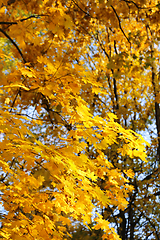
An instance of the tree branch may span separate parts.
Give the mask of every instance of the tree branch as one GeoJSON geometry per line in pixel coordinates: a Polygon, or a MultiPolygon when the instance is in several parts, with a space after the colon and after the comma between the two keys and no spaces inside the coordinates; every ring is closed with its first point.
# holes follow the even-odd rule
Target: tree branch
{"type": "Polygon", "coordinates": [[[18,46],[13,40],[4,30],[0,28],[0,32],[4,34],[6,38],[8,38],[13,45],[15,46],[22,58],[24,63],[26,63],[26,60],[25,60],[23,55],[19,47],[18,46]]]}
{"type": "Polygon", "coordinates": [[[6,22],[4,21],[0,22],[0,24],[1,24],[4,25],[2,24],[11,25],[18,24],[18,22],[22,22],[32,18],[40,18],[42,16],[49,16],[47,15],[43,14],[45,15],[39,15],[35,16],[37,15],[32,15],[26,18],[21,19],[14,22],[6,22]]]}
{"type": "Polygon", "coordinates": [[[123,29],[122,30],[121,21],[114,7],[111,5],[112,8],[117,18],[119,23],[119,27],[125,37],[130,45],[131,47],[131,43],[125,33],[123,29]]]}

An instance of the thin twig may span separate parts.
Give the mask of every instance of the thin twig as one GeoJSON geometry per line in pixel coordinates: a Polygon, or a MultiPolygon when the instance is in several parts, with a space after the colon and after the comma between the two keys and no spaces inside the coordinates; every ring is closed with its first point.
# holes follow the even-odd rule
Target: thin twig
{"type": "Polygon", "coordinates": [[[90,14],[85,11],[73,0],[72,0],[77,7],[84,13],[90,17],[92,17],[90,14]]]}
{"type": "Polygon", "coordinates": [[[131,3],[135,5],[138,9],[144,9],[142,10],[147,9],[145,10],[150,9],[160,6],[158,5],[160,4],[155,5],[151,7],[141,7],[137,5],[134,1],[126,0],[120,0],[127,3],[131,3]]]}
{"type": "Polygon", "coordinates": [[[107,56],[108,60],[110,60],[110,58],[103,45],[103,44],[100,39],[99,34],[98,32],[97,37],[97,39],[99,43],[101,48],[106,56],[107,56]]]}
{"type": "Polygon", "coordinates": [[[11,43],[15,46],[22,58],[24,63],[26,63],[26,60],[25,60],[23,55],[19,47],[18,46],[13,40],[4,30],[0,28],[0,32],[4,34],[6,37],[7,38],[11,41],[11,43]]]}
{"type": "MultiPolygon", "coordinates": [[[[18,46],[13,40],[4,30],[0,28],[0,32],[4,34],[6,38],[8,38],[13,45],[15,46],[23,60],[24,63],[26,63],[26,61],[19,47],[18,46]]],[[[17,98],[20,92],[20,88],[19,88],[13,101],[10,111],[11,112],[17,98]]]]}
{"type": "Polygon", "coordinates": [[[0,24],[13,25],[18,24],[18,22],[22,22],[32,18],[40,18],[42,16],[49,16],[47,15],[36,15],[38,16],[34,15],[32,15],[26,18],[21,19],[14,22],[6,22],[4,21],[0,22],[0,24]]]}
{"type": "Polygon", "coordinates": [[[111,5],[112,8],[117,18],[119,23],[119,27],[121,30],[123,34],[127,40],[131,47],[131,43],[125,33],[121,25],[121,21],[114,7],[111,5]]]}

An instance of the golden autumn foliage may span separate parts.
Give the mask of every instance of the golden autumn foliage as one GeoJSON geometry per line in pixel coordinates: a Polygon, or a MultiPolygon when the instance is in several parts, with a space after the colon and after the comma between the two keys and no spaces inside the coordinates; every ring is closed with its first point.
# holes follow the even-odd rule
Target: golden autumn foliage
{"type": "MultiPolygon", "coordinates": [[[[0,72],[0,131],[1,135],[0,148],[0,159],[1,175],[0,180],[1,202],[5,210],[2,219],[0,238],[20,240],[31,239],[67,239],[72,237],[75,223],[80,222],[91,231],[102,231],[102,239],[128,239],[123,231],[124,218],[126,209],[138,209],[138,200],[148,196],[137,178],[144,172],[144,178],[150,174],[149,170],[152,165],[146,161],[145,147],[150,148],[149,144],[145,141],[139,133],[144,130],[156,112],[156,120],[157,132],[160,132],[159,116],[159,81],[158,76],[159,50],[158,45],[160,28],[159,23],[159,4],[156,0],[150,1],[144,0],[126,1],[85,0],[81,1],[69,0],[9,0],[0,2],[0,72]],[[142,193],[135,200],[134,195],[138,188],[142,193]],[[115,229],[109,224],[117,222],[115,229]],[[118,211],[119,215],[114,218],[114,212],[118,211]],[[155,112],[152,108],[155,101],[155,112]],[[97,213],[93,214],[96,207],[97,213]]],[[[160,156],[160,143],[153,138],[153,143],[157,153],[157,163],[160,156]]],[[[156,191],[152,180],[146,188],[151,188],[156,191]]],[[[158,163],[152,172],[158,171],[158,163]]],[[[156,180],[158,185],[159,176],[157,175],[156,180]]],[[[146,236],[151,233],[146,232],[146,236]]]]}

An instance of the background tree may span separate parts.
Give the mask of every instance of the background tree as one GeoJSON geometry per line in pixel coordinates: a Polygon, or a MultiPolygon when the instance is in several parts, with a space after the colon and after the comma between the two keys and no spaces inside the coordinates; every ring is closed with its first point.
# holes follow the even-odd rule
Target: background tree
{"type": "MultiPolygon", "coordinates": [[[[135,172],[134,179],[128,178],[135,190],[128,198],[129,203],[127,208],[123,211],[118,211],[117,208],[110,206],[102,210],[103,217],[113,223],[122,239],[160,239],[159,206],[159,160],[160,156],[159,151],[159,135],[160,131],[159,124],[160,124],[159,101],[159,5],[157,1],[115,1],[104,7],[103,2],[101,6],[103,9],[99,14],[106,10],[105,19],[112,15],[113,22],[106,19],[105,24],[98,25],[95,34],[88,33],[94,38],[96,47],[89,47],[86,58],[90,67],[92,72],[94,71],[99,73],[98,78],[103,85],[108,94],[104,96],[98,93],[91,96],[91,92],[83,97],[90,103],[90,107],[94,113],[104,117],[109,110],[117,115],[117,120],[123,127],[131,129],[139,133],[146,134],[151,142],[151,146],[147,149],[148,163],[140,163],[138,159],[124,156],[121,150],[118,154],[117,148],[119,145],[115,144],[110,148],[104,149],[104,153],[113,165],[123,170],[130,168],[135,172]]],[[[102,189],[103,189],[104,180],[99,182],[102,189]]],[[[95,153],[90,151],[90,156],[93,157],[95,153]]],[[[87,238],[91,233],[86,231],[87,238]]]]}
{"type": "MultiPolygon", "coordinates": [[[[122,239],[138,239],[142,230],[145,238],[154,237],[158,238],[159,233],[157,195],[158,197],[158,153],[155,161],[148,146],[149,163],[143,163],[140,159],[145,160],[144,146],[139,133],[149,126],[154,115],[153,106],[155,100],[155,104],[157,131],[159,122],[158,111],[158,39],[159,29],[158,20],[159,6],[156,1],[147,2],[121,1],[37,1],[1,1],[0,22],[1,37],[7,39],[10,43],[10,55],[1,50],[1,60],[4,66],[6,59],[13,63],[6,71],[6,64],[1,72],[1,85],[4,89],[1,93],[1,130],[2,134],[1,155],[1,167],[3,171],[1,178],[2,203],[8,212],[2,222],[1,237],[11,239],[33,239],[37,238],[46,239],[65,239],[71,231],[76,221],[86,225],[90,225],[90,229],[84,232],[83,237],[98,238],[118,239],[118,237],[105,219],[110,221],[122,239]],[[95,219],[91,217],[95,206],[98,211],[95,219]],[[149,206],[152,204],[156,205],[151,215],[149,206]],[[134,191],[128,195],[128,190],[133,190],[134,186],[134,191]],[[147,201],[145,206],[143,200],[147,201]]],[[[153,136],[154,148],[159,149],[156,141],[153,136]]]]}

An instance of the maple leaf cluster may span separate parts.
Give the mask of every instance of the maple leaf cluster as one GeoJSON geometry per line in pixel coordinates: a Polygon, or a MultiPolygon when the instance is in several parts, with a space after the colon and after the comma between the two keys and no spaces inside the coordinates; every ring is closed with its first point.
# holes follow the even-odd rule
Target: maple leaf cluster
{"type": "MultiPolygon", "coordinates": [[[[147,99],[148,93],[155,99],[155,105],[157,129],[160,135],[159,112],[158,57],[160,52],[157,47],[159,30],[158,23],[159,4],[155,1],[103,1],[85,0],[81,1],[69,0],[21,0],[1,1],[0,3],[0,69],[1,73],[0,80],[1,85],[0,98],[0,159],[1,175],[0,180],[1,202],[5,211],[2,217],[2,223],[0,237],[4,239],[67,239],[73,236],[72,230],[75,222],[79,222],[92,231],[102,230],[102,239],[119,239],[118,233],[123,240],[122,222],[128,205],[128,200],[133,191],[137,191],[134,184],[135,168],[143,164],[143,169],[149,168],[146,159],[145,147],[151,148],[139,133],[146,128],[152,106],[147,99]],[[111,218],[109,212],[104,211],[111,207],[113,211],[122,212],[119,230],[110,226],[110,222],[116,222],[117,217],[111,218]],[[142,112],[142,103],[144,103],[146,111],[142,112]],[[140,116],[142,121],[137,121],[140,116]],[[94,217],[95,208],[97,212],[94,217]]],[[[160,144],[156,142],[157,156],[160,156],[160,144]]]]}

